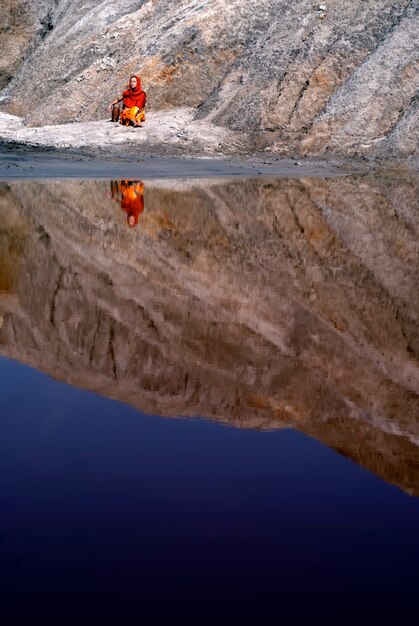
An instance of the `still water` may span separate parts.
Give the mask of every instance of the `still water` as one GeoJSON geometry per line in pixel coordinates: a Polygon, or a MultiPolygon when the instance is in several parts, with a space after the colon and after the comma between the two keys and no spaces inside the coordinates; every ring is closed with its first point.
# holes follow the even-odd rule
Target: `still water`
{"type": "Polygon", "coordinates": [[[0,186],[0,611],[7,624],[40,616],[54,622],[105,624],[124,622],[206,624],[276,623],[302,616],[336,620],[415,616],[419,560],[419,344],[418,333],[419,217],[417,181],[411,177],[210,181],[30,181],[0,186]]]}

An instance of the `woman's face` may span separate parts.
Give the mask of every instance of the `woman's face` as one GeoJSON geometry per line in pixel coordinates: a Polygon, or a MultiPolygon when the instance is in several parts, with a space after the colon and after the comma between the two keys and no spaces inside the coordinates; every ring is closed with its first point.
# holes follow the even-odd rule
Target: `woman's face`
{"type": "Polygon", "coordinates": [[[133,89],[135,89],[137,85],[137,81],[136,77],[131,77],[130,80],[130,87],[133,89]]]}

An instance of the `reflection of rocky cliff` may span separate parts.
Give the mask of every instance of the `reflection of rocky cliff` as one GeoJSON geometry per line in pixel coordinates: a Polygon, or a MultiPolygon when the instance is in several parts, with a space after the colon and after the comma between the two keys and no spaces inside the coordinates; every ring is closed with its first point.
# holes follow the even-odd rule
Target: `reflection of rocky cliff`
{"type": "Polygon", "coordinates": [[[7,256],[12,271],[0,299],[0,353],[22,361],[64,380],[133,404],[144,411],[164,415],[202,415],[247,427],[293,427],[310,434],[400,486],[419,495],[419,439],[418,230],[417,186],[411,177],[396,180],[342,178],[328,181],[310,179],[227,183],[145,184],[145,209],[136,228],[130,231],[120,207],[110,198],[107,182],[20,183],[1,192],[0,212],[9,219],[0,236],[0,258],[7,256]]]}

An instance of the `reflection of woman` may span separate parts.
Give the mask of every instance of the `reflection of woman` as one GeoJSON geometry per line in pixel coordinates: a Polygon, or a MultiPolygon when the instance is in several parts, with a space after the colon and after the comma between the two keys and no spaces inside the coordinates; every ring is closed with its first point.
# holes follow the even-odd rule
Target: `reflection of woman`
{"type": "Polygon", "coordinates": [[[145,115],[146,93],[142,90],[140,77],[134,75],[130,77],[128,88],[123,93],[121,98],[118,98],[111,103],[110,108],[111,108],[123,100],[123,108],[119,120],[121,124],[137,126],[141,126],[141,122],[145,120],[145,115]]]}
{"type": "Polygon", "coordinates": [[[144,210],[144,185],[142,181],[111,181],[111,193],[113,198],[119,200],[121,204],[121,208],[127,213],[127,222],[130,228],[132,228],[138,224],[139,216],[144,210]]]}

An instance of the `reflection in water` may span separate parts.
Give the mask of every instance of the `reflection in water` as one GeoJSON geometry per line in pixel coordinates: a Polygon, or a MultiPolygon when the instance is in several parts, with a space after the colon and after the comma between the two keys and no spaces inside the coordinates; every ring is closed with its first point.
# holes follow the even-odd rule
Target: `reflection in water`
{"type": "Polygon", "coordinates": [[[155,182],[112,183],[112,199],[108,197],[109,182],[16,182],[1,190],[0,209],[3,226],[1,237],[0,353],[29,364],[70,383],[125,401],[146,412],[162,415],[205,416],[245,427],[262,428],[292,427],[313,436],[409,492],[419,496],[418,335],[418,194],[415,179],[355,178],[252,181],[155,182]],[[141,212],[141,228],[130,234],[115,216],[115,197],[136,225],[141,212]],[[145,193],[148,212],[142,213],[145,193]]]}
{"type": "Polygon", "coordinates": [[[112,198],[119,201],[121,206],[121,209],[127,213],[127,223],[130,228],[134,227],[138,224],[139,216],[144,210],[144,183],[141,181],[136,181],[122,180],[120,181],[111,181],[111,194],[112,198]]]}

